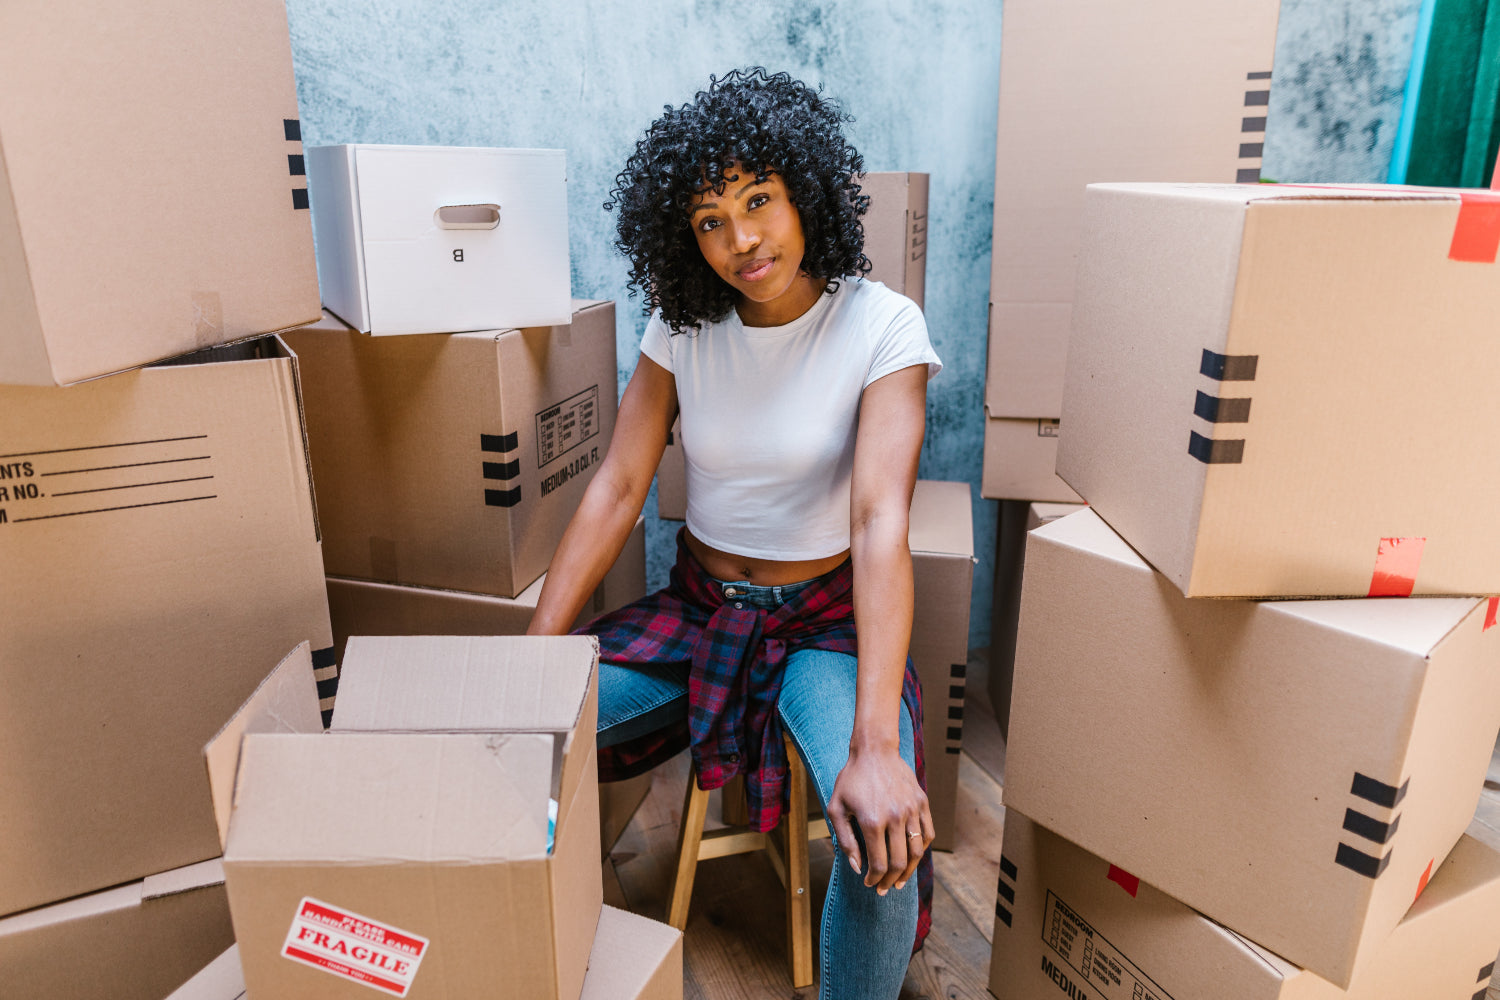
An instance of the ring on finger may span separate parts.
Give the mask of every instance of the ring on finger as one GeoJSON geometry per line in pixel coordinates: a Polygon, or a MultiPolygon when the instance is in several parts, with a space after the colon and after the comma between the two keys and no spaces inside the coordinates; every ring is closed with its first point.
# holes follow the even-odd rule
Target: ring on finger
{"type": "Polygon", "coordinates": [[[923,837],[920,831],[912,831],[908,833],[908,839],[919,839],[923,837]]]}

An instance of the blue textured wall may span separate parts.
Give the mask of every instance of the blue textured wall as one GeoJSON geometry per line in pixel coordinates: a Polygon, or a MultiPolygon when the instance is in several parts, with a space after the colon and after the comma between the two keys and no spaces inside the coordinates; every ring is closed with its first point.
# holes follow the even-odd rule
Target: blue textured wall
{"type": "MultiPolygon", "coordinates": [[[[988,644],[997,504],[978,499],[983,429],[982,411],[1000,30],[1000,0],[935,0],[917,6],[892,0],[774,0],[744,9],[684,0],[553,5],[533,0],[371,0],[357,5],[335,0],[288,0],[305,143],[350,142],[561,147],[568,153],[573,290],[576,296],[617,299],[621,387],[635,366],[643,320],[637,300],[626,300],[624,263],[609,247],[612,217],[601,209],[611,182],[638,135],[666,103],[682,103],[716,71],[760,63],[821,85],[857,117],[851,134],[871,170],[916,170],[932,174],[925,314],[946,369],[931,385],[921,476],[973,483],[977,556],[970,645],[988,644]]],[[[1265,173],[1283,180],[1371,180],[1383,178],[1406,69],[1418,0],[1284,0],[1265,173]]],[[[664,583],[676,524],[651,518],[648,537],[651,583],[664,583]]]]}

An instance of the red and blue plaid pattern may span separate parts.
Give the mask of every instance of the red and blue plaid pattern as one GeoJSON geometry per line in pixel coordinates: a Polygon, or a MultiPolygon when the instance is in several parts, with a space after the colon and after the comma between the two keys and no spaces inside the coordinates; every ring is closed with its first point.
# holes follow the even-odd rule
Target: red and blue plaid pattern
{"type": "MultiPolygon", "coordinates": [[[[687,722],[597,751],[601,782],[636,777],[689,747],[701,789],[717,789],[737,773],[744,773],[751,827],[763,832],[775,829],[784,807],[787,763],[777,705],[786,658],[803,648],[857,654],[852,601],[853,572],[849,562],[796,592],[774,612],[725,600],[719,585],[689,553],[679,531],[677,559],[666,588],[597,619],[580,631],[598,636],[602,660],[620,665],[676,663],[689,666],[689,709],[687,722]]],[[[915,774],[925,791],[921,690],[912,660],[907,659],[901,699],[911,718],[915,743],[915,774]]],[[[918,865],[920,914],[913,952],[920,948],[929,931],[933,875],[930,851],[918,865]]]]}

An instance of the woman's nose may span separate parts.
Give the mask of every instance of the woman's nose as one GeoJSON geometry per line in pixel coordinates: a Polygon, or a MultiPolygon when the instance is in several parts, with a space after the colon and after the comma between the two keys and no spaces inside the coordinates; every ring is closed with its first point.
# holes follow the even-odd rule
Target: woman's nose
{"type": "Polygon", "coordinates": [[[742,221],[731,224],[732,248],[736,253],[745,253],[757,247],[760,241],[758,229],[750,224],[742,221]]]}

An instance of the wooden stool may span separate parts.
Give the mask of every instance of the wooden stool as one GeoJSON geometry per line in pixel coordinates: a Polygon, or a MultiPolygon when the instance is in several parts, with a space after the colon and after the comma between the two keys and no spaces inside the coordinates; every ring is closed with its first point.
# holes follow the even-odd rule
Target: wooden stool
{"type": "MultiPolygon", "coordinates": [[[[778,876],[786,889],[787,939],[791,976],[794,989],[813,983],[813,959],[811,939],[811,909],[808,842],[831,836],[823,819],[808,820],[808,775],[791,739],[786,738],[788,805],[775,832],[767,833],[731,828],[704,833],[709,793],[699,788],[695,769],[690,768],[679,839],[679,855],[667,923],[680,930],[685,930],[697,863],[703,860],[765,849],[778,876]]],[[[726,802],[726,820],[736,811],[726,802]]]]}

